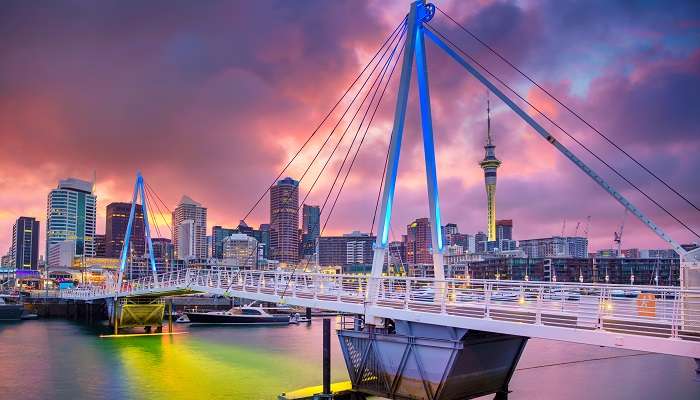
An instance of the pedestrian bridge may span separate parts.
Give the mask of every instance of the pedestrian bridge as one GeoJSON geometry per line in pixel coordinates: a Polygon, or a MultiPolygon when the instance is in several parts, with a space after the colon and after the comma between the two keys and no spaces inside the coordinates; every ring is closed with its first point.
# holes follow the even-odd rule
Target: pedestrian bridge
{"type": "Polygon", "coordinates": [[[427,278],[384,276],[374,281],[368,276],[279,271],[183,269],[177,271],[124,282],[117,291],[111,285],[74,288],[61,291],[61,298],[89,301],[119,297],[164,296],[195,292],[230,296],[355,314],[521,336],[556,340],[700,358],[700,290],[671,287],[517,281],[462,279],[439,280],[427,278]]]}

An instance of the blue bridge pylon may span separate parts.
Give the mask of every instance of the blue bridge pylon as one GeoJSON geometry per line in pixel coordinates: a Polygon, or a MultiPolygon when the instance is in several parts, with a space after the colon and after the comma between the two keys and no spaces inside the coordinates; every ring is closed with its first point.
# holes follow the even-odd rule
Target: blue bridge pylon
{"type": "Polygon", "coordinates": [[[137,200],[140,194],[144,224],[149,262],[154,279],[157,284],[157,274],[149,223],[148,210],[143,177],[138,170],[132,198],[130,213],[121,254],[120,261],[118,278],[115,283],[115,287],[118,293],[121,284],[129,252],[129,248],[135,215],[137,200]]]}

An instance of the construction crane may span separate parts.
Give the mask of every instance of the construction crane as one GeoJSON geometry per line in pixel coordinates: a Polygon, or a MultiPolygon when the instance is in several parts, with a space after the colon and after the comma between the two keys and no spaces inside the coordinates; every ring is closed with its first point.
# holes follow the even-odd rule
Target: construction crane
{"type": "Polygon", "coordinates": [[[588,239],[589,229],[590,227],[591,217],[590,214],[587,218],[586,225],[583,233],[585,238],[588,239]]]}
{"type": "Polygon", "coordinates": [[[616,248],[617,256],[618,257],[622,257],[621,249],[621,245],[623,234],[624,227],[626,218],[628,211],[626,208],[625,210],[621,224],[619,228],[619,233],[618,231],[614,232],[614,243],[616,248]]]}
{"type": "Polygon", "coordinates": [[[578,221],[577,222],[575,229],[574,237],[577,237],[578,235],[579,228],[581,223],[582,222],[578,221]]]}

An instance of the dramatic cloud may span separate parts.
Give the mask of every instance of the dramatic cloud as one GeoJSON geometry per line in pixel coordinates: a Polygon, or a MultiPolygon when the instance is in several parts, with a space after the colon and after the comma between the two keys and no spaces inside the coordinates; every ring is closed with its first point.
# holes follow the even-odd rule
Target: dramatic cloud
{"type": "MultiPolygon", "coordinates": [[[[43,2],[5,1],[0,20],[0,251],[8,247],[12,224],[19,214],[39,217],[44,231],[46,193],[64,177],[97,178],[98,232],[103,230],[105,204],[127,200],[137,169],[172,209],[183,193],[208,206],[210,223],[235,226],[406,13],[406,2],[307,1],[109,2],[67,1],[43,2]]],[[[439,6],[535,78],[697,204],[700,190],[695,172],[700,170],[700,116],[700,6],[694,2],[627,3],[509,2],[454,2],[437,2],[439,6]]],[[[609,247],[624,210],[492,95],[492,124],[499,159],[498,217],[515,219],[516,238],[557,234],[566,218],[568,234],[590,214],[593,247],[609,247]]],[[[483,177],[477,162],[483,157],[486,90],[428,41],[428,59],[444,222],[456,221],[463,232],[485,229],[483,177]]],[[[529,84],[438,12],[432,24],[557,121],[575,136],[696,229],[700,229],[700,215],[667,191],[584,125],[529,84]]],[[[327,227],[329,233],[369,229],[392,123],[398,68],[327,227]]],[[[418,106],[413,83],[393,223],[397,239],[411,219],[428,214],[418,106]]],[[[538,118],[552,133],[619,188],[681,242],[697,240],[663,212],[642,198],[563,134],[538,118]]],[[[663,247],[639,222],[627,219],[625,246],[663,247]]],[[[339,116],[327,122],[287,174],[298,178],[339,116]]],[[[341,162],[334,158],[307,201],[321,205],[341,162]]],[[[302,183],[302,197],[330,152],[327,147],[302,183]]],[[[251,225],[267,221],[267,199],[248,220],[251,225]]],[[[353,126],[340,146],[342,153],[356,131],[353,126]]]]}

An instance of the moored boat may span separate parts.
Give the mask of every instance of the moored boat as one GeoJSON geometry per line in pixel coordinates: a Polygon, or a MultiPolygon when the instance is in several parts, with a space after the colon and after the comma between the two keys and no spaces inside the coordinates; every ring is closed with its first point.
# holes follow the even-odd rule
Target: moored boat
{"type": "Polygon", "coordinates": [[[191,324],[245,324],[268,325],[278,325],[294,323],[294,316],[287,314],[277,314],[271,313],[263,307],[259,307],[243,306],[245,307],[235,308],[225,311],[195,312],[184,312],[191,324]]]}
{"type": "Polygon", "coordinates": [[[20,321],[24,310],[23,304],[20,302],[10,302],[10,297],[2,296],[4,297],[0,297],[0,321],[20,321]]]}

